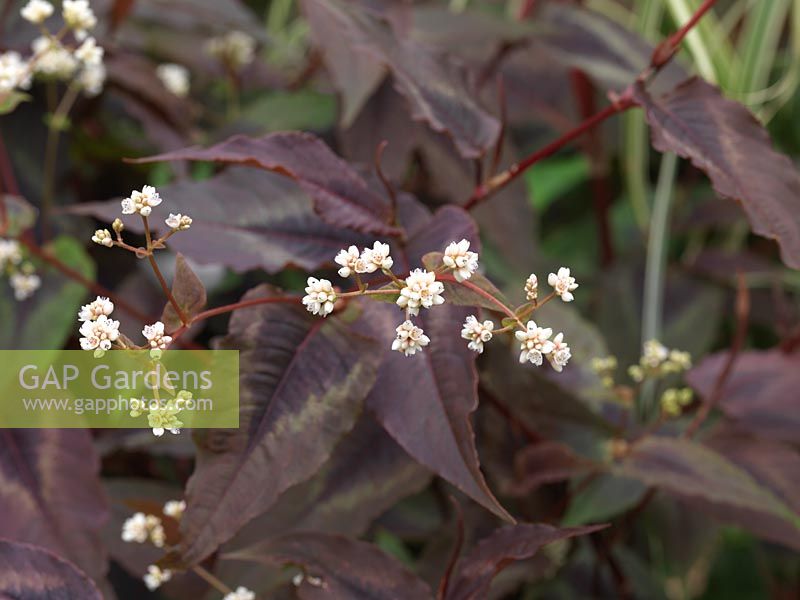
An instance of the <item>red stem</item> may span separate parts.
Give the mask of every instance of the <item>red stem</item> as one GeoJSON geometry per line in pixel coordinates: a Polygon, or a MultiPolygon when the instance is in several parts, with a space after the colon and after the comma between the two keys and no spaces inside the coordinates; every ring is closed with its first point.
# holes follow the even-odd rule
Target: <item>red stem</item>
{"type": "Polygon", "coordinates": [[[685,24],[660,44],[655,50],[651,59],[651,68],[657,71],[663,67],[674,55],[677,51],[686,35],[695,27],[700,20],[713,6],[717,0],[705,0],[702,4],[685,24]]]}
{"type": "Polygon", "coordinates": [[[483,184],[476,187],[471,197],[464,205],[465,209],[470,210],[498,190],[503,188],[518,177],[526,170],[538,162],[553,155],[562,148],[594,127],[617,113],[622,112],[634,106],[632,95],[632,88],[630,88],[613,103],[587,119],[577,126],[546,146],[538,150],[519,162],[514,164],[506,170],[493,177],[483,184]]]}

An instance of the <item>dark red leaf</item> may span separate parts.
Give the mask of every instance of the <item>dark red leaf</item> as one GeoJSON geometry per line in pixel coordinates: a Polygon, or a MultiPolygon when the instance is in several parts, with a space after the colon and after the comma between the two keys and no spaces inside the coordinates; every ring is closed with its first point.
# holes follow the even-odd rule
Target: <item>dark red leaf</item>
{"type": "Polygon", "coordinates": [[[330,459],[313,478],[286,491],[268,512],[252,521],[230,544],[237,548],[251,545],[287,531],[311,530],[358,536],[364,533],[372,521],[401,499],[418,491],[430,481],[431,473],[410,458],[375,421],[370,413],[364,413],[355,427],[335,449],[330,459]]]}
{"type": "Polygon", "coordinates": [[[189,148],[155,156],[139,159],[133,162],[152,162],[182,160],[198,160],[247,165],[278,173],[294,180],[313,199],[316,210],[325,221],[332,225],[378,235],[398,235],[399,230],[389,224],[389,205],[387,200],[370,189],[367,183],[352,167],[339,157],[320,139],[310,134],[295,132],[269,134],[258,139],[239,135],[208,148],[189,148]]]}
{"type": "MultiPolygon", "coordinates": [[[[228,335],[219,343],[219,347],[240,350],[240,428],[235,430],[204,430],[195,434],[198,448],[196,469],[187,486],[187,511],[182,521],[183,542],[165,563],[196,564],[237,533],[243,525],[272,506],[283,491],[309,478],[324,464],[339,441],[353,427],[362,408],[362,403],[373,383],[380,358],[373,341],[353,333],[338,317],[322,318],[311,316],[300,305],[276,304],[259,305],[237,311],[232,316],[228,335]]],[[[267,285],[250,291],[244,298],[249,300],[273,294],[267,285]]]]}
{"type": "MultiPolygon", "coordinates": [[[[176,257],[175,272],[171,292],[186,317],[192,318],[205,307],[207,299],[206,291],[201,281],[193,271],[182,254],[178,253],[176,257]]],[[[182,322],[169,301],[165,307],[161,319],[165,323],[167,332],[179,328],[182,322]]]]}
{"type": "Polygon", "coordinates": [[[267,565],[302,565],[308,575],[297,589],[298,597],[304,600],[342,599],[353,600],[432,600],[433,596],[427,585],[398,562],[371,544],[335,535],[308,532],[289,534],[225,556],[229,558],[254,561],[267,565]],[[320,582],[309,582],[310,577],[319,578],[320,582]]]}
{"type": "MultiPolygon", "coordinates": [[[[754,456],[741,455],[747,465],[739,465],[714,449],[689,440],[660,437],[649,437],[636,444],[631,454],[620,463],[616,470],[621,475],[637,479],[648,485],[657,486],[682,498],[686,498],[721,519],[735,522],[758,534],[795,548],[800,548],[800,513],[783,496],[788,486],[778,489],[773,474],[762,470],[787,468],[788,473],[798,472],[800,460],[796,453],[765,445],[758,449],[754,456]]],[[[779,481],[786,481],[784,474],[779,481]]]]}
{"type": "Polygon", "coordinates": [[[576,475],[590,471],[598,466],[576,454],[570,447],[560,442],[548,440],[524,447],[515,457],[514,467],[516,479],[507,493],[520,496],[526,496],[541,485],[567,480],[576,475]]]}
{"type": "MultiPolygon", "coordinates": [[[[366,237],[350,230],[336,228],[325,223],[314,213],[310,199],[295,183],[278,175],[247,168],[231,168],[209,180],[199,182],[183,181],[158,188],[170,211],[191,215],[194,220],[190,231],[177,234],[169,240],[168,245],[200,263],[222,264],[240,272],[259,267],[270,273],[279,272],[291,264],[310,271],[332,262],[338,250],[351,244],[363,246],[370,242],[366,237]]],[[[119,199],[101,203],[78,204],[71,208],[72,213],[92,215],[109,222],[119,216],[119,199]]],[[[128,229],[141,232],[141,219],[123,219],[128,229]]],[[[154,220],[153,227],[162,227],[161,223],[154,220]]]]}
{"type": "Polygon", "coordinates": [[[706,172],[718,193],[741,203],[756,234],[777,240],[784,263],[793,268],[800,268],[800,175],[790,159],[774,150],[767,132],[745,107],[722,96],[717,88],[698,78],[691,78],[663,96],[653,96],[640,85],[635,90],[635,101],[642,106],[652,130],[652,142],[656,149],[663,152],[671,151],[691,160],[695,166],[706,172]]]}
{"type": "MultiPolygon", "coordinates": [[[[800,439],[800,412],[797,408],[797,391],[800,387],[800,357],[775,351],[761,352],[745,352],[737,357],[733,370],[725,383],[718,406],[726,415],[735,420],[742,427],[764,436],[793,443],[800,439]]],[[[707,357],[687,375],[688,382],[701,396],[709,397],[717,378],[727,359],[727,352],[707,357]]]]}
{"type": "Polygon", "coordinates": [[[100,464],[87,429],[32,429],[0,430],[0,503],[3,507],[3,516],[0,520],[0,537],[26,542],[45,547],[72,561],[97,582],[104,577],[107,566],[106,552],[100,541],[100,531],[108,517],[107,501],[98,478],[100,464]]]}
{"type": "MultiPolygon", "coordinates": [[[[507,520],[513,520],[493,496],[481,473],[470,416],[477,407],[477,375],[474,364],[476,355],[467,348],[460,334],[463,321],[473,310],[445,304],[422,312],[417,321],[432,341],[425,351],[409,357],[390,350],[396,327],[405,320],[404,314],[396,306],[370,302],[365,304],[360,326],[371,335],[379,339],[384,352],[376,386],[367,399],[367,405],[390,434],[411,456],[491,511],[507,520]]],[[[410,235],[407,246],[392,253],[399,269],[410,269],[421,265],[423,256],[432,250],[444,248],[449,242],[467,238],[477,249],[477,237],[474,223],[464,210],[451,206],[443,208],[432,217],[416,203],[402,203],[400,213],[401,221],[410,235]]]]}
{"type": "Polygon", "coordinates": [[[87,576],[71,563],[43,548],[32,545],[4,540],[0,540],[0,597],[9,599],[42,600],[102,600],[102,596],[98,588],[87,576]]]}
{"type": "Polygon", "coordinates": [[[410,106],[413,119],[426,122],[433,130],[449,135],[462,156],[469,158],[480,158],[496,141],[500,128],[499,122],[475,101],[476,88],[465,67],[448,56],[439,55],[416,40],[400,37],[387,22],[366,10],[359,10],[355,4],[329,0],[314,0],[303,3],[304,10],[312,15],[311,24],[324,22],[327,31],[316,35],[326,40],[326,46],[331,44],[331,35],[335,33],[353,47],[389,69],[399,92],[404,95],[410,106]]]}
{"type": "Polygon", "coordinates": [[[500,528],[483,540],[459,562],[459,575],[452,584],[446,598],[448,600],[482,600],[486,598],[492,581],[496,575],[513,562],[533,557],[543,546],[561,540],[590,533],[605,528],[605,524],[582,527],[561,529],[549,525],[539,524],[519,524],[500,528]]]}

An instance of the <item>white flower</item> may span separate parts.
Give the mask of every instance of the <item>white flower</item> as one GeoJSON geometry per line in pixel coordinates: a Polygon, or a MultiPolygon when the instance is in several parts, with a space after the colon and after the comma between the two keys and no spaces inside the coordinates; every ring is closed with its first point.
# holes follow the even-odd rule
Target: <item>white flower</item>
{"type": "Polygon", "coordinates": [[[54,13],[54,8],[51,3],[44,0],[30,0],[20,11],[21,16],[26,20],[34,24],[40,24],[54,13]]]}
{"type": "Polygon", "coordinates": [[[543,361],[543,356],[552,352],[554,345],[549,339],[552,334],[552,329],[538,327],[534,321],[528,321],[524,331],[515,331],[515,338],[521,343],[521,351],[519,359],[521,363],[530,362],[535,365],[540,366],[543,361]]]}
{"type": "Polygon", "coordinates": [[[39,276],[35,274],[27,274],[18,272],[11,275],[10,279],[10,283],[13,289],[16,300],[22,301],[30,297],[41,285],[41,280],[39,276]]]}
{"type": "Polygon", "coordinates": [[[412,355],[429,344],[430,340],[424,333],[423,329],[416,326],[409,320],[407,320],[396,328],[396,338],[392,344],[392,349],[403,353],[407,356],[412,355]]]}
{"type": "Polygon", "coordinates": [[[63,47],[60,41],[43,36],[40,36],[32,41],[31,45],[35,58],[33,65],[33,70],[38,74],[59,79],[69,79],[74,75],[79,66],[79,62],[70,51],[63,47]]]}
{"type": "Polygon", "coordinates": [[[162,200],[154,187],[146,185],[139,191],[134,190],[129,197],[121,201],[122,214],[131,214],[138,213],[143,216],[149,216],[153,208],[161,204],[162,200]]]}
{"type": "Polygon", "coordinates": [[[168,569],[161,570],[157,565],[150,565],[148,568],[148,573],[143,577],[146,587],[151,591],[152,591],[158,588],[164,583],[170,580],[172,576],[172,572],[168,569]]]}
{"type": "Polygon", "coordinates": [[[141,512],[137,512],[123,523],[121,538],[126,542],[131,542],[144,543],[148,540],[150,533],[150,529],[148,520],[145,514],[141,512]]]}
{"type": "Polygon", "coordinates": [[[0,270],[4,269],[6,265],[18,265],[22,260],[22,255],[19,243],[15,240],[8,240],[0,239],[0,270]]]}
{"type": "Polygon", "coordinates": [[[186,215],[170,213],[168,218],[165,220],[165,224],[173,230],[177,231],[184,230],[188,230],[193,222],[192,218],[186,215]]]}
{"type": "Polygon", "coordinates": [[[83,350],[97,350],[95,349],[109,350],[113,342],[119,338],[119,321],[109,319],[105,314],[101,314],[93,321],[85,321],[80,327],[79,332],[83,336],[80,340],[80,345],[83,350]]]}
{"type": "Polygon", "coordinates": [[[223,600],[255,600],[256,596],[254,592],[240,585],[235,591],[228,594],[224,596],[223,600]]]}
{"type": "Polygon", "coordinates": [[[458,242],[453,242],[448,245],[442,259],[445,266],[453,270],[455,278],[459,282],[469,279],[478,267],[478,254],[469,250],[470,243],[466,238],[458,242]]]}
{"type": "Polygon", "coordinates": [[[548,284],[553,287],[557,295],[559,295],[564,302],[570,302],[574,300],[574,296],[571,292],[576,289],[578,285],[573,277],[570,276],[570,269],[565,267],[560,267],[557,273],[550,273],[548,277],[548,284]]]}
{"type": "Polygon", "coordinates": [[[30,74],[28,70],[28,63],[22,59],[21,55],[13,50],[0,54],[0,92],[5,93],[10,92],[19,87],[24,89],[30,86],[30,74]]]}
{"type": "Polygon", "coordinates": [[[106,77],[106,69],[101,63],[97,65],[87,65],[80,73],[78,80],[86,96],[92,97],[97,95],[102,91],[106,77]]]}
{"type": "Polygon", "coordinates": [[[652,339],[645,342],[643,346],[643,354],[641,358],[641,365],[652,368],[658,368],[669,356],[669,350],[657,340],[652,339]]]}
{"type": "Polygon", "coordinates": [[[92,321],[96,320],[101,316],[110,316],[114,309],[114,303],[108,298],[99,296],[92,302],[82,306],[78,316],[80,322],[92,321]]]}
{"type": "Polygon", "coordinates": [[[164,514],[173,518],[177,520],[180,520],[184,513],[186,508],[186,502],[182,500],[170,500],[164,504],[163,509],[164,514]]]}
{"type": "Polygon", "coordinates": [[[482,353],[484,348],[484,343],[488,342],[492,339],[494,323],[490,320],[487,320],[482,323],[474,316],[470,315],[465,320],[461,334],[463,339],[469,340],[468,348],[478,353],[482,353]]]}
{"type": "Polygon", "coordinates": [[[552,343],[553,347],[550,353],[547,354],[547,358],[554,370],[560,373],[571,357],[571,352],[568,344],[563,341],[563,333],[559,333],[553,338],[552,343]]]}
{"type": "Polygon", "coordinates": [[[437,281],[435,273],[421,269],[415,269],[405,280],[405,286],[400,292],[400,294],[396,302],[402,308],[406,309],[408,315],[418,315],[420,307],[427,308],[444,303],[444,299],[441,294],[443,293],[444,287],[442,283],[437,281]]]}
{"type": "Polygon", "coordinates": [[[159,321],[151,325],[145,325],[142,331],[143,336],[147,339],[151,348],[163,350],[172,342],[172,337],[165,335],[165,327],[163,322],[159,321]]]}
{"type": "Polygon", "coordinates": [[[103,47],[98,46],[94,37],[88,37],[75,51],[74,56],[87,66],[97,66],[101,64],[103,59],[104,51],[103,47]]]}
{"type": "Polygon", "coordinates": [[[249,35],[240,31],[231,31],[223,36],[214,38],[208,41],[206,45],[206,50],[208,54],[226,63],[234,69],[238,69],[247,65],[253,61],[255,54],[256,41],[249,35]]]}
{"type": "Polygon", "coordinates": [[[316,315],[326,316],[332,312],[337,298],[336,294],[330,281],[323,279],[317,279],[310,276],[307,280],[306,295],[302,300],[308,311],[316,315]]]}
{"type": "Polygon", "coordinates": [[[97,20],[89,4],[88,0],[64,0],[62,6],[62,15],[65,23],[69,28],[74,30],[76,37],[80,40],[85,38],[86,34],[86,30],[90,30],[97,24],[97,20]]]}
{"type": "Polygon", "coordinates": [[[97,229],[91,239],[94,243],[108,247],[113,247],[113,238],[110,232],[106,229],[97,229]]]}
{"type": "Polygon", "coordinates": [[[391,269],[394,261],[390,255],[390,247],[388,244],[375,241],[372,248],[365,248],[361,256],[361,260],[363,264],[364,272],[368,273],[372,273],[379,269],[391,269]]]}
{"type": "Polygon", "coordinates": [[[524,289],[528,301],[535,301],[538,297],[538,279],[535,274],[531,274],[526,281],[524,289]]]}
{"type": "Polygon", "coordinates": [[[147,525],[149,532],[149,538],[152,544],[158,548],[162,548],[166,541],[166,535],[160,518],[154,515],[147,515],[146,518],[147,525]]]}
{"type": "Polygon", "coordinates": [[[162,436],[166,430],[173,434],[179,434],[183,424],[177,417],[180,411],[173,401],[170,400],[155,407],[151,407],[148,416],[148,425],[152,428],[154,436],[162,436]]]}
{"type": "Polygon", "coordinates": [[[342,266],[338,271],[339,275],[344,278],[348,277],[353,273],[365,273],[366,269],[358,249],[355,245],[351,245],[349,248],[340,250],[333,261],[342,266]]]}
{"type": "Polygon", "coordinates": [[[181,97],[187,96],[190,88],[190,78],[188,69],[181,65],[170,63],[158,65],[156,70],[156,74],[166,89],[176,96],[181,97]]]}

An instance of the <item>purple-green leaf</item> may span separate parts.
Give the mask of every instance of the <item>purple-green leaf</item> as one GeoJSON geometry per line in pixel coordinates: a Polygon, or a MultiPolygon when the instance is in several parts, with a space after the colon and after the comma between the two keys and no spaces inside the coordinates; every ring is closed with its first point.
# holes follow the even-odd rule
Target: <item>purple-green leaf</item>
{"type": "Polygon", "coordinates": [[[766,130],[745,107],[724,97],[717,88],[699,78],[691,78],[664,95],[654,97],[641,84],[635,87],[635,100],[644,110],[652,131],[652,142],[657,151],[674,152],[687,159],[709,176],[715,189],[721,196],[735,200],[744,208],[754,233],[778,241],[784,263],[793,268],[800,268],[800,175],[790,159],[774,149],[766,130]]]}
{"type": "MultiPolygon", "coordinates": [[[[174,298],[186,317],[191,319],[205,307],[207,299],[206,291],[201,281],[193,271],[182,254],[178,253],[176,258],[174,279],[171,290],[174,298]]],[[[182,325],[181,320],[170,302],[165,305],[161,320],[165,323],[167,331],[173,331],[182,325]]]]}
{"type": "Polygon", "coordinates": [[[46,549],[33,545],[5,540],[0,540],[0,597],[9,599],[44,600],[102,600],[102,596],[95,583],[74,565],[46,549]]]}
{"type": "Polygon", "coordinates": [[[344,599],[351,600],[432,600],[433,596],[427,585],[398,562],[371,544],[336,535],[313,532],[288,534],[224,556],[227,558],[253,561],[267,565],[301,565],[308,575],[297,588],[298,597],[304,600],[344,599]]]}
{"type": "Polygon", "coordinates": [[[0,525],[0,537],[42,546],[72,561],[97,582],[103,580],[107,567],[107,554],[100,540],[100,531],[108,517],[107,499],[98,479],[100,464],[87,429],[6,429],[0,431],[0,503],[4,507],[0,525]]]}
{"type": "MultiPolygon", "coordinates": [[[[233,314],[227,336],[218,344],[219,348],[240,350],[240,428],[235,430],[204,430],[195,434],[198,448],[196,469],[187,486],[187,511],[181,523],[183,541],[165,564],[194,564],[206,557],[253,518],[269,509],[283,491],[310,478],[326,462],[337,443],[354,425],[362,409],[363,401],[373,384],[380,357],[372,340],[356,334],[338,317],[319,318],[308,314],[299,304],[269,303],[239,310],[233,314]]],[[[244,299],[266,298],[274,294],[267,285],[250,290],[244,299]]]]}
{"type": "Polygon", "coordinates": [[[588,534],[606,527],[606,525],[594,525],[583,527],[561,529],[549,525],[539,524],[519,524],[500,528],[477,544],[474,549],[458,562],[458,575],[448,586],[446,600],[482,600],[486,598],[492,581],[497,574],[514,562],[531,558],[544,546],[557,541],[588,534]]]}
{"type": "Polygon", "coordinates": [[[141,163],[183,160],[207,161],[246,165],[277,173],[293,179],[313,199],[315,208],[323,220],[332,225],[375,235],[396,236],[401,232],[390,224],[390,207],[387,199],[375,192],[354,168],[334,153],[322,140],[310,134],[298,132],[280,132],[255,138],[237,134],[225,141],[205,149],[194,147],[140,159],[133,161],[141,163]]]}

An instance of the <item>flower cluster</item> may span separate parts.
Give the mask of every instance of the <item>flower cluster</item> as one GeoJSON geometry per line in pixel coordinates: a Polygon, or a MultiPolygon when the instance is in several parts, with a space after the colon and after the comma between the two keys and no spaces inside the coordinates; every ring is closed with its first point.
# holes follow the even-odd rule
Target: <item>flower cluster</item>
{"type": "Polygon", "coordinates": [[[23,301],[30,297],[41,285],[41,279],[35,272],[34,266],[24,259],[22,250],[19,243],[15,240],[0,238],[0,273],[7,276],[17,301],[23,301]]]}
{"type": "Polygon", "coordinates": [[[647,378],[659,378],[671,374],[678,374],[690,369],[692,365],[691,356],[688,352],[667,348],[657,340],[649,340],[643,344],[643,352],[638,365],[633,365],[628,368],[628,373],[634,381],[640,382],[647,378]]]}
{"type": "Polygon", "coordinates": [[[168,569],[162,569],[156,565],[148,565],[148,571],[143,578],[145,584],[149,591],[153,591],[159,588],[164,583],[168,582],[172,577],[172,571],[168,569]]]}
{"type": "MultiPolygon", "coordinates": [[[[428,346],[431,341],[422,328],[410,319],[420,316],[420,312],[445,303],[445,282],[455,285],[471,286],[479,266],[479,254],[470,249],[470,240],[463,239],[449,243],[442,254],[433,253],[425,257],[425,268],[414,268],[406,277],[400,278],[392,272],[393,261],[389,244],[377,241],[370,247],[360,249],[354,245],[340,250],[334,258],[340,277],[355,277],[358,290],[346,292],[337,291],[329,280],[309,277],[302,302],[311,313],[325,317],[332,313],[338,299],[362,295],[378,295],[393,296],[397,306],[405,312],[405,321],[396,327],[392,349],[410,357],[428,346]],[[361,278],[361,274],[372,274],[379,271],[391,281],[390,285],[369,291],[361,278]]],[[[535,274],[530,275],[525,284],[525,293],[528,303],[514,310],[496,301],[513,323],[500,329],[495,329],[495,323],[489,319],[481,321],[474,315],[469,315],[463,324],[461,334],[470,350],[480,353],[496,333],[505,333],[516,329],[515,336],[520,343],[520,361],[542,366],[545,358],[557,372],[561,372],[571,358],[570,346],[564,341],[563,332],[553,337],[553,329],[538,327],[536,321],[522,319],[556,296],[567,302],[574,300],[573,292],[578,286],[568,268],[563,267],[548,276],[548,281],[555,290],[539,304],[538,297],[538,280],[535,274]]],[[[478,291],[486,293],[478,284],[478,291]]]]}
{"type": "Polygon", "coordinates": [[[662,411],[667,415],[674,417],[680,415],[684,407],[688,406],[693,401],[693,393],[691,389],[685,387],[683,388],[669,388],[663,392],[660,401],[662,411]]]}
{"type": "Polygon", "coordinates": [[[141,512],[137,512],[124,522],[121,536],[123,541],[142,544],[148,541],[158,548],[163,548],[166,540],[165,531],[161,519],[154,515],[147,515],[141,512]]]}
{"type": "Polygon", "coordinates": [[[162,321],[158,321],[151,325],[146,325],[142,331],[143,336],[146,338],[150,348],[158,350],[165,350],[172,341],[172,337],[165,334],[165,327],[162,321]]]}
{"type": "Polygon", "coordinates": [[[66,28],[72,31],[76,45],[68,46],[62,42],[63,34],[55,35],[46,30],[45,21],[53,15],[55,9],[51,3],[45,0],[31,0],[19,11],[24,20],[45,29],[45,34],[34,39],[31,44],[32,53],[29,59],[23,59],[21,55],[12,51],[0,55],[0,93],[6,94],[18,89],[28,89],[33,75],[47,79],[65,81],[72,80],[88,97],[99,94],[105,82],[106,72],[103,62],[104,51],[87,32],[97,25],[97,20],[87,0],[65,0],[62,4],[62,16],[66,28]]]}
{"type": "Polygon", "coordinates": [[[148,426],[151,427],[154,435],[160,437],[167,431],[175,435],[179,434],[183,423],[178,418],[184,404],[193,397],[192,393],[185,390],[180,390],[173,399],[165,399],[149,404],[145,400],[131,399],[130,404],[130,417],[137,417],[147,412],[148,420],[148,426]]]}
{"type": "Polygon", "coordinates": [[[172,63],[166,63],[158,66],[156,70],[156,75],[167,90],[176,96],[181,97],[187,97],[190,87],[190,77],[188,69],[184,66],[172,63]]]}
{"type": "Polygon", "coordinates": [[[219,60],[232,70],[237,71],[253,62],[255,55],[256,42],[254,38],[244,32],[235,30],[229,32],[224,35],[210,39],[206,44],[205,48],[207,53],[211,56],[219,60]]]}
{"type": "Polygon", "coordinates": [[[224,596],[223,600],[255,600],[256,596],[254,592],[240,585],[237,589],[229,593],[224,596]]]}
{"type": "Polygon", "coordinates": [[[96,356],[101,356],[105,351],[110,350],[114,342],[120,339],[119,322],[109,318],[114,309],[114,304],[107,298],[98,296],[94,301],[81,307],[77,319],[82,323],[79,329],[81,337],[79,341],[82,350],[94,351],[96,356]]]}

